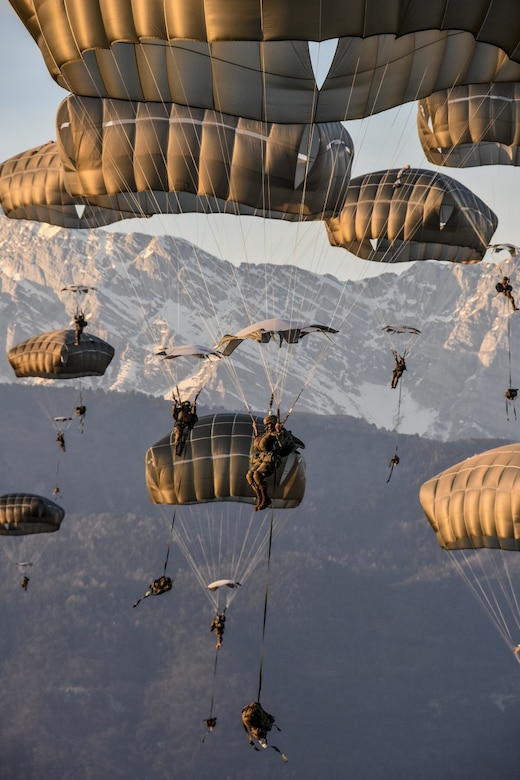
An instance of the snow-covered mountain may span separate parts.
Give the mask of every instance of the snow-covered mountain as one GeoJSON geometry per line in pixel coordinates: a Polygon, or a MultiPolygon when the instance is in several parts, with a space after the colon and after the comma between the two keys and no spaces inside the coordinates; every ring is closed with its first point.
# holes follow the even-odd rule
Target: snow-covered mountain
{"type": "Polygon", "coordinates": [[[508,274],[520,298],[520,276],[513,261],[469,266],[417,263],[399,275],[390,272],[374,278],[348,282],[288,266],[234,264],[217,259],[181,239],[99,231],[80,232],[0,218],[0,341],[5,348],[0,356],[0,382],[41,381],[16,379],[7,359],[7,349],[38,332],[69,327],[76,304],[85,308],[89,322],[87,330],[108,340],[116,349],[116,355],[104,378],[85,383],[111,391],[137,391],[168,398],[176,385],[184,396],[203,388],[200,400],[207,407],[267,410],[272,389],[284,415],[297,399],[297,410],[362,417],[379,427],[444,440],[479,437],[517,438],[519,430],[511,404],[506,415],[505,389],[520,383],[517,355],[520,348],[520,316],[494,288],[502,273],[508,274]],[[213,361],[184,358],[163,361],[155,354],[158,348],[191,343],[214,346],[220,337],[272,316],[338,328],[338,335],[310,334],[296,345],[245,342],[228,358],[213,361]],[[407,370],[398,390],[391,390],[392,350],[407,351],[407,370]],[[384,325],[404,325],[420,329],[418,338],[385,333],[384,325]],[[80,283],[96,288],[80,299],[61,288],[80,283]]]}

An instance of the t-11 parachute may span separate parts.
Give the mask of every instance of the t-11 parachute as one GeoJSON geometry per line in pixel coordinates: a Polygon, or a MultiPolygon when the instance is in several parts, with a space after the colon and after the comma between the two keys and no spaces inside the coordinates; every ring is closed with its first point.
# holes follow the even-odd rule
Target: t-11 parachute
{"type": "Polygon", "coordinates": [[[451,467],[422,485],[420,491],[420,500],[424,511],[437,536],[440,546],[446,549],[487,548],[520,551],[520,444],[509,444],[471,457],[451,467]]]}
{"type": "Polygon", "coordinates": [[[340,216],[326,221],[330,244],[342,247],[363,259],[391,263],[431,259],[463,263],[481,262],[498,223],[497,217],[485,203],[461,183],[447,176],[428,170],[408,168],[384,170],[351,179],[345,205],[340,216]]]}
{"type": "Polygon", "coordinates": [[[60,0],[10,0],[12,6],[39,46],[50,73],[61,87],[80,95],[139,101],[170,102],[213,109],[238,116],[277,122],[315,122],[361,118],[422,97],[455,84],[509,81],[520,81],[520,23],[511,0],[461,0],[447,5],[445,0],[412,0],[406,3],[386,0],[325,0],[321,2],[286,0],[208,0],[198,3],[134,1],[76,3],[60,0]],[[322,41],[338,39],[333,62],[322,86],[318,89],[309,51],[309,41],[322,41]]]}
{"type": "Polygon", "coordinates": [[[419,137],[426,158],[436,165],[463,168],[487,165],[520,165],[520,83],[459,85],[433,94],[419,101],[417,121],[419,137]]]}
{"type": "Polygon", "coordinates": [[[77,346],[75,330],[69,329],[49,332],[37,335],[11,348],[8,353],[8,359],[17,377],[37,377],[51,379],[72,379],[87,376],[100,376],[104,374],[114,355],[114,348],[102,339],[84,331],[77,346]]]}
{"type": "Polygon", "coordinates": [[[297,124],[268,124],[174,104],[148,103],[71,96],[62,103],[57,114],[58,144],[65,173],[65,186],[72,195],[82,196],[92,203],[133,216],[187,212],[228,213],[290,219],[318,219],[338,213],[345,198],[353,156],[353,140],[340,122],[313,125],[297,124]]]}
{"type": "Polygon", "coordinates": [[[520,443],[511,443],[473,456],[452,466],[426,482],[420,487],[420,501],[425,514],[435,532],[440,546],[445,549],[455,567],[485,611],[508,646],[520,662],[520,647],[518,633],[520,623],[519,592],[520,561],[514,553],[520,551],[520,443]]]}
{"type": "Polygon", "coordinates": [[[63,508],[50,500],[35,494],[27,493],[11,493],[0,496],[0,535],[9,536],[18,536],[53,532],[58,530],[65,515],[63,508]]]}
{"type": "MultiPolygon", "coordinates": [[[[146,454],[146,484],[152,503],[177,505],[213,502],[234,502],[255,504],[256,498],[246,479],[252,448],[252,420],[247,414],[220,413],[200,418],[192,431],[184,453],[181,457],[176,456],[173,432],[149,448],[146,454]]],[[[305,490],[305,463],[299,452],[293,451],[283,458],[282,464],[268,480],[269,492],[274,508],[295,508],[301,503],[305,490]]],[[[256,421],[261,426],[261,418],[256,421]]]]}

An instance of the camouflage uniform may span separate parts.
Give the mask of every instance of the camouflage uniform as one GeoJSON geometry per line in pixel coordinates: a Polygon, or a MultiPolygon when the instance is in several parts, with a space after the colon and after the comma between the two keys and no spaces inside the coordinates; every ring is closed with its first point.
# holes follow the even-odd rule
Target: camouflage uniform
{"type": "Polygon", "coordinates": [[[246,480],[251,486],[257,498],[256,510],[261,510],[271,505],[272,501],[267,494],[267,479],[281,463],[280,451],[282,442],[282,432],[277,430],[277,417],[269,414],[263,421],[266,428],[263,433],[255,435],[253,442],[253,454],[250,460],[250,468],[246,475],[246,480]]]}
{"type": "Polygon", "coordinates": [[[195,402],[193,405],[188,401],[181,402],[175,401],[172,410],[172,416],[175,420],[174,433],[174,442],[176,455],[181,456],[186,445],[189,434],[198,420],[195,402]]]}

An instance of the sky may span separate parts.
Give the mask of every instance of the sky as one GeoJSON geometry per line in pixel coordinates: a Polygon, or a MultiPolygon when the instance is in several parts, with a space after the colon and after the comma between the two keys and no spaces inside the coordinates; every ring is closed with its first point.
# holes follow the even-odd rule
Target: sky
{"type": "MultiPolygon", "coordinates": [[[[163,215],[144,220],[129,220],[117,223],[110,229],[120,232],[136,231],[155,234],[170,233],[191,240],[219,257],[238,263],[242,261],[293,263],[320,273],[330,273],[340,278],[357,279],[380,272],[380,266],[359,260],[342,249],[330,247],[322,224],[308,223],[297,225],[249,217],[185,215],[167,217],[163,215]]],[[[6,0],[0,0],[0,65],[3,76],[0,87],[0,96],[2,107],[0,123],[0,161],[56,138],[55,117],[58,106],[68,93],[54,82],[47,70],[37,46],[6,0]]],[[[408,104],[367,119],[346,123],[354,142],[355,155],[352,176],[409,163],[414,167],[435,168],[425,160],[416,132],[416,104],[408,104]]],[[[512,166],[489,166],[464,170],[446,169],[446,173],[469,187],[492,208],[499,218],[499,225],[492,242],[520,245],[520,224],[515,212],[520,172],[512,166]]],[[[497,259],[489,253],[485,260],[497,259]]]]}

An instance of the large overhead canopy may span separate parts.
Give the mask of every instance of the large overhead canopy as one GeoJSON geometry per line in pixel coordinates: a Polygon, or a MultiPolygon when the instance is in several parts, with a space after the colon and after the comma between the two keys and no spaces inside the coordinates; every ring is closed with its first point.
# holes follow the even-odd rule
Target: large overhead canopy
{"type": "Polygon", "coordinates": [[[340,122],[313,125],[293,124],[268,124],[174,104],[148,103],[71,96],[60,105],[57,117],[58,144],[65,172],[65,185],[71,194],[83,197],[101,206],[136,216],[194,211],[210,213],[224,212],[291,219],[318,219],[338,213],[345,199],[353,156],[353,140],[340,122]]]}
{"type": "Polygon", "coordinates": [[[70,0],[9,0],[41,50],[50,73],[63,88],[80,95],[145,101],[170,102],[212,109],[239,116],[276,122],[315,122],[361,118],[458,84],[520,81],[520,16],[515,0],[430,0],[320,0],[171,0],[91,0],[81,3],[70,0]],[[320,89],[318,89],[309,52],[308,42],[339,39],[332,64],[320,89]]]}

